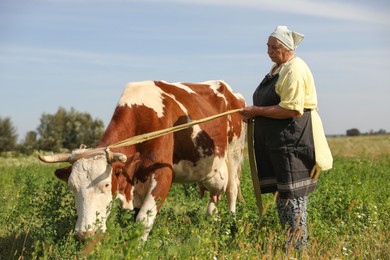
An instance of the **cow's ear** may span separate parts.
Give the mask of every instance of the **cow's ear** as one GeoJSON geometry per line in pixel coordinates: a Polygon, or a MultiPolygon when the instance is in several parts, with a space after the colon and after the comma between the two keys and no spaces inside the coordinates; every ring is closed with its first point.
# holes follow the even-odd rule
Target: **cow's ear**
{"type": "Polygon", "coordinates": [[[128,158],[127,163],[124,169],[126,174],[128,177],[133,176],[134,172],[139,168],[141,162],[141,158],[140,153],[136,152],[132,157],[128,158]]]}
{"type": "Polygon", "coordinates": [[[68,180],[72,170],[72,167],[70,166],[69,166],[55,170],[55,173],[56,177],[57,177],[62,180],[66,182],[68,182],[68,180]]]}

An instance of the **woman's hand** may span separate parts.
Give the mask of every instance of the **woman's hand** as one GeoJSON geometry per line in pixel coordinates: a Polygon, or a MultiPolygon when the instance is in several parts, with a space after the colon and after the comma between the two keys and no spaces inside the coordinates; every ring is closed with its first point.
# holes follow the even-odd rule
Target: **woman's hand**
{"type": "Polygon", "coordinates": [[[240,113],[241,113],[242,117],[245,122],[255,117],[260,115],[261,107],[253,106],[248,106],[244,108],[243,108],[240,113]]]}

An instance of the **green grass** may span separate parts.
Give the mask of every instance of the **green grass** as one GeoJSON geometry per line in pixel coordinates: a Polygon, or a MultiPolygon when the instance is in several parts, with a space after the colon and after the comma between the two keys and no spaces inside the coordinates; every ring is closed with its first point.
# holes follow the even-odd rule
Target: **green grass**
{"type": "Polygon", "coordinates": [[[0,159],[0,259],[36,258],[53,259],[85,258],[90,259],[264,259],[284,259],[291,257],[306,259],[389,259],[390,220],[389,216],[390,200],[390,155],[376,156],[374,160],[369,156],[350,156],[336,155],[333,170],[321,173],[318,187],[309,199],[308,213],[309,245],[304,253],[284,252],[284,233],[279,224],[272,195],[263,196],[264,204],[269,206],[261,226],[260,226],[247,162],[243,167],[242,182],[242,192],[245,202],[238,202],[237,212],[234,216],[228,213],[225,196],[219,204],[219,214],[211,217],[205,216],[208,198],[199,198],[197,185],[174,185],[166,201],[158,215],[148,241],[144,244],[139,244],[138,238],[143,228],[133,221],[133,213],[121,210],[115,201],[108,223],[108,231],[86,242],[75,241],[73,230],[76,219],[73,196],[66,184],[56,179],[52,171],[60,165],[45,165],[38,163],[32,158],[19,158],[19,162],[13,158],[0,159]]]}

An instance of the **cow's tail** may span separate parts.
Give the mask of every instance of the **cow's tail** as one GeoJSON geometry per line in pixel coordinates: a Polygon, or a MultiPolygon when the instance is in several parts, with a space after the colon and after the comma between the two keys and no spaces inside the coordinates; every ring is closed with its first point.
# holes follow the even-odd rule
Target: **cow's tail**
{"type": "Polygon", "coordinates": [[[245,206],[245,200],[242,194],[241,185],[241,180],[242,168],[244,163],[245,155],[244,157],[245,152],[246,142],[245,144],[247,129],[247,124],[241,122],[241,135],[242,133],[241,140],[241,160],[239,164],[239,168],[237,172],[239,181],[238,190],[238,198],[242,204],[243,203],[245,206]]]}

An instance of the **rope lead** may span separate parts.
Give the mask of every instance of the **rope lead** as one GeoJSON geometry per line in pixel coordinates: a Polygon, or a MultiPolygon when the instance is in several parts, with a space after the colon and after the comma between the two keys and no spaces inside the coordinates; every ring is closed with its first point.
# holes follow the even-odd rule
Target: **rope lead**
{"type": "Polygon", "coordinates": [[[183,130],[192,126],[198,124],[213,120],[217,118],[221,117],[241,111],[243,109],[239,108],[241,109],[237,109],[231,110],[218,114],[212,116],[197,120],[192,121],[185,124],[180,125],[160,130],[135,136],[129,138],[108,146],[109,149],[117,148],[121,147],[128,146],[144,142],[153,139],[160,137],[164,135],[183,130]]]}

